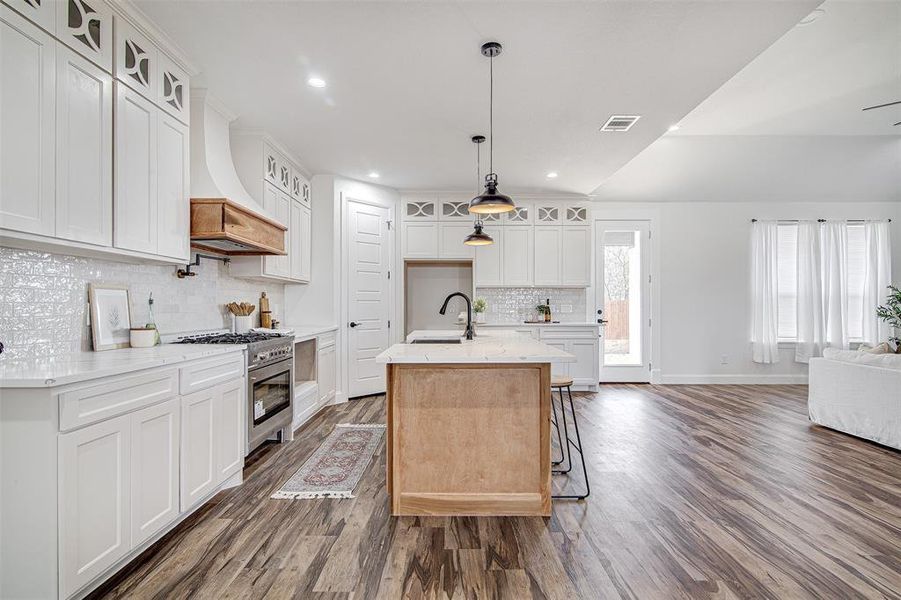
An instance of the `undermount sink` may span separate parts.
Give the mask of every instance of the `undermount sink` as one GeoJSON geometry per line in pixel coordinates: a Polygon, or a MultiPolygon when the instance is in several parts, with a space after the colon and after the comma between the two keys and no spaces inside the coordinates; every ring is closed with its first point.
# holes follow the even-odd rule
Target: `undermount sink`
{"type": "Polygon", "coordinates": [[[463,339],[459,338],[421,338],[415,339],[410,342],[412,344],[460,344],[463,339]]]}

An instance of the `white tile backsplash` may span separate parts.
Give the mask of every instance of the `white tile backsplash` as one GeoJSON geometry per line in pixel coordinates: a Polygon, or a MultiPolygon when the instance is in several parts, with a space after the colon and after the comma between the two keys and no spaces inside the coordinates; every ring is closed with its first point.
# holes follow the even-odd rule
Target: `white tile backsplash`
{"type": "Polygon", "coordinates": [[[177,279],[175,266],[140,265],[0,247],[0,339],[6,348],[0,359],[56,356],[92,348],[88,325],[88,283],[123,284],[129,286],[133,323],[142,325],[149,320],[147,298],[152,291],[154,317],[161,333],[166,334],[203,329],[231,328],[231,318],[224,305],[230,301],[244,301],[258,306],[261,292],[266,290],[274,318],[284,321],[284,284],[252,281],[229,277],[228,266],[218,261],[202,261],[200,267],[194,267],[196,277],[177,279]]]}
{"type": "Polygon", "coordinates": [[[544,304],[545,300],[550,299],[553,320],[564,322],[586,322],[586,289],[582,288],[477,288],[475,298],[485,298],[487,304],[486,319],[487,323],[518,323],[538,314],[535,308],[538,304],[544,304]],[[562,311],[569,308],[569,312],[562,311]]]}

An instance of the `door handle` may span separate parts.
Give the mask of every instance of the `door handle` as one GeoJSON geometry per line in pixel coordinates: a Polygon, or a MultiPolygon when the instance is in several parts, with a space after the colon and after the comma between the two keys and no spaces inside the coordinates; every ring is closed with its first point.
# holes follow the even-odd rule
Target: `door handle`
{"type": "Polygon", "coordinates": [[[602,319],[597,319],[598,324],[607,324],[608,322],[608,320],[602,319]]]}
{"type": "Polygon", "coordinates": [[[349,324],[350,327],[353,328],[354,328],[360,325],[360,323],[354,322],[352,320],[349,324]]]}

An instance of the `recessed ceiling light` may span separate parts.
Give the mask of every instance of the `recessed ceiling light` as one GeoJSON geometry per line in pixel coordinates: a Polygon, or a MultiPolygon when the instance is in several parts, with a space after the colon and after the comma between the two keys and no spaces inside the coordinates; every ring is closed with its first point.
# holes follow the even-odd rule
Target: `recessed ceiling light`
{"type": "Polygon", "coordinates": [[[674,124],[670,126],[669,125],[668,130],[669,132],[673,132],[679,130],[680,128],[681,127],[677,124],[674,124]]]}
{"type": "Polygon", "coordinates": [[[549,172],[546,177],[550,179],[556,178],[558,177],[558,173],[556,172],[549,172]]]}
{"type": "Polygon", "coordinates": [[[380,176],[381,175],[377,172],[373,171],[368,174],[368,177],[375,179],[378,179],[380,176]]]}
{"type": "Polygon", "coordinates": [[[322,88],[326,87],[326,81],[318,77],[310,77],[307,82],[311,87],[318,88],[322,88]]]}

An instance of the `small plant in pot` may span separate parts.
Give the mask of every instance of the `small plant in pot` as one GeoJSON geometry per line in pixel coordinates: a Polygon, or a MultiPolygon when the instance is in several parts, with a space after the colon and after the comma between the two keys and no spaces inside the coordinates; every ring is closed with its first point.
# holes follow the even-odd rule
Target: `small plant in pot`
{"type": "Polygon", "coordinates": [[[475,319],[476,323],[485,323],[486,319],[485,312],[487,308],[487,302],[482,298],[478,298],[473,301],[472,309],[475,314],[475,319]]]}
{"type": "Polygon", "coordinates": [[[901,334],[901,288],[894,285],[889,285],[888,289],[890,293],[887,297],[885,305],[879,306],[876,313],[879,318],[887,323],[894,331],[897,335],[889,338],[889,340],[895,347],[895,352],[901,354],[901,337],[897,337],[901,334]]]}
{"type": "Polygon", "coordinates": [[[551,319],[550,315],[551,315],[550,305],[546,304],[540,304],[536,306],[536,311],[541,315],[543,315],[544,322],[549,322],[551,319]]]}

